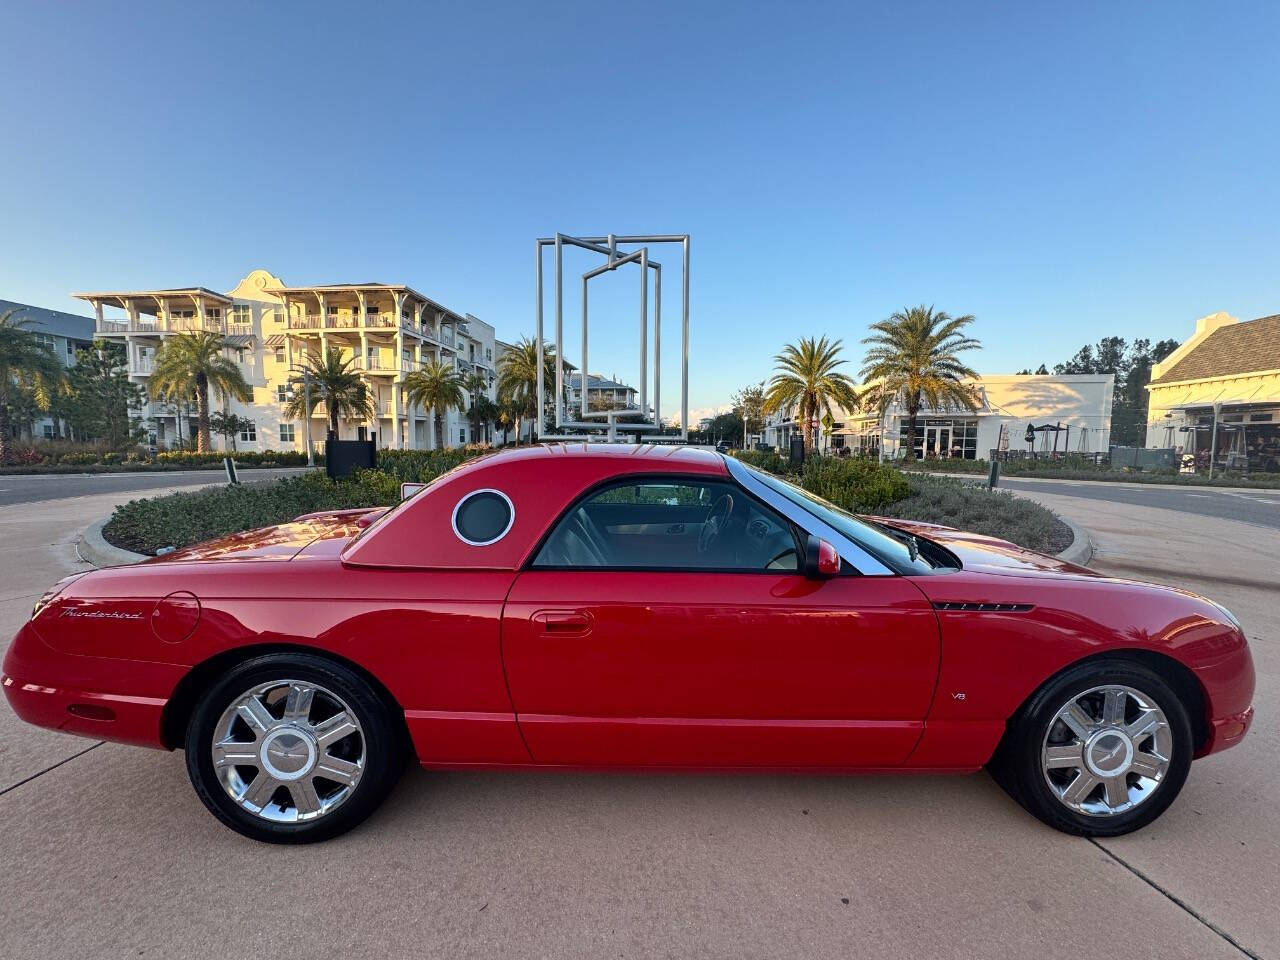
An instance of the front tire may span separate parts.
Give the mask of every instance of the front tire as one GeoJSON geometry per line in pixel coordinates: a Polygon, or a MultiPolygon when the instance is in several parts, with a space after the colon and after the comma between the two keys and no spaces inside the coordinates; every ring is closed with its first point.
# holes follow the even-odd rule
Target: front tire
{"type": "Polygon", "coordinates": [[[252,839],[275,843],[308,843],[336,837],[362,822],[385,798],[402,767],[403,739],[387,705],[363,678],[345,666],[310,654],[272,654],[256,657],[236,667],[204,694],[193,712],[185,737],[186,765],[193,786],[208,809],[227,826],[252,839]]]}
{"type": "Polygon", "coordinates": [[[997,781],[1032,814],[1059,831],[1082,836],[1111,837],[1133,832],[1156,820],[1175,799],[1187,777],[1195,744],[1188,710],[1166,680],[1144,665],[1122,660],[1101,660],[1070,667],[1039,689],[1012,720],[990,768],[997,781]]]}

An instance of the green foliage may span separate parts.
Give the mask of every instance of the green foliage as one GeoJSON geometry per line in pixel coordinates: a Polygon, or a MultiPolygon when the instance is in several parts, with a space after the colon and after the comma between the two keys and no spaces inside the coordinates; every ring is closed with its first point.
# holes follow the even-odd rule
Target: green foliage
{"type": "MultiPolygon", "coordinates": [[[[1129,343],[1121,336],[1104,337],[1095,345],[1085,344],[1069,361],[1054,365],[1054,374],[1113,374],[1115,378],[1112,413],[1111,443],[1123,446],[1144,446],[1149,403],[1148,385],[1152,366],[1168,357],[1180,345],[1177,340],[1169,339],[1153,342],[1141,337],[1129,343]]],[[[1049,373],[1043,363],[1036,373],[1049,373]]]]}
{"type": "Polygon", "coordinates": [[[308,512],[391,505],[399,501],[401,482],[428,482],[483,451],[479,447],[430,451],[381,451],[378,469],[357,471],[353,476],[335,482],[319,471],[273,481],[232,485],[133,501],[118,508],[104,529],[104,537],[119,547],[150,554],[165,546],[181,547],[227,534],[284,523],[308,512]]]}
{"type": "MultiPolygon", "coordinates": [[[[1267,489],[1280,488],[1280,474],[1220,472],[1211,480],[1204,474],[1183,474],[1170,469],[1139,471],[1113,468],[1080,456],[1069,456],[1059,460],[1041,459],[1020,459],[1001,462],[1001,475],[1045,479],[1087,480],[1149,484],[1236,487],[1267,489]]],[[[932,458],[909,463],[897,462],[903,470],[919,470],[929,472],[979,474],[985,476],[989,471],[989,462],[984,460],[942,459],[932,458]]]]}
{"type": "Polygon", "coordinates": [[[330,347],[323,357],[310,355],[306,358],[304,375],[310,386],[296,385],[292,396],[284,409],[284,416],[290,420],[306,420],[304,430],[309,428],[311,415],[320,403],[325,403],[331,432],[338,433],[340,418],[362,422],[373,418],[374,406],[368,384],[353,365],[356,360],[355,354],[344,359],[344,351],[336,347],[330,347]]]}
{"type": "Polygon", "coordinates": [[[824,336],[818,339],[801,337],[797,345],[787,345],[775,358],[776,372],[767,385],[762,406],[762,413],[769,414],[781,411],[793,411],[804,430],[806,451],[812,452],[816,446],[817,436],[816,421],[822,413],[829,412],[834,404],[847,410],[855,408],[858,401],[857,390],[849,377],[836,369],[846,361],[840,358],[842,340],[830,341],[824,336]]]}
{"type": "MultiPolygon", "coordinates": [[[[502,354],[498,362],[498,391],[499,403],[507,407],[513,417],[518,435],[521,423],[537,416],[537,389],[539,376],[536,339],[523,336],[511,349],[502,354]]],[[[544,387],[544,398],[549,408],[554,409],[555,397],[555,347],[544,342],[542,376],[544,387]]],[[[572,368],[566,362],[563,367],[566,372],[572,368]]]]}
{"type": "Polygon", "coordinates": [[[452,364],[434,358],[424,363],[421,369],[413,371],[405,379],[402,386],[408,404],[416,404],[433,412],[435,429],[435,448],[444,448],[443,423],[445,414],[451,409],[462,409],[465,404],[463,377],[452,364]]]}
{"type": "Polygon", "coordinates": [[[235,532],[279,524],[309,512],[391,504],[398,498],[398,485],[376,471],[360,471],[352,478],[336,482],[317,472],[273,481],[239,484],[134,501],[118,507],[104,528],[104,538],[122,548],[150,554],[163,547],[180,547],[235,532]]]}
{"type": "Polygon", "coordinates": [[[126,368],[126,355],[123,345],[96,339],[89,350],[77,350],[75,366],[69,370],[67,395],[60,401],[61,412],[77,439],[103,442],[108,447],[115,450],[136,446],[146,438],[146,429],[141,419],[130,415],[130,411],[140,409],[145,399],[145,390],[130,380],[126,368]]]}
{"type": "Polygon", "coordinates": [[[800,474],[800,484],[807,490],[852,512],[860,513],[873,511],[905,498],[909,491],[908,481],[898,470],[868,458],[837,458],[816,456],[807,458],[800,474]]]}
{"type": "Polygon", "coordinates": [[[868,348],[861,373],[863,380],[872,384],[863,402],[883,411],[896,400],[900,400],[908,415],[907,458],[914,457],[917,415],[924,405],[934,409],[975,409],[975,399],[964,379],[976,379],[978,374],[958,357],[960,353],[981,347],[979,341],[966,335],[963,330],[975,320],[972,316],[951,317],[945,312],[921,305],[897,312],[871,326],[872,334],[862,341],[868,348]]]}
{"type": "Polygon", "coordinates": [[[403,482],[426,482],[472,458],[476,454],[472,448],[452,448],[431,450],[389,450],[379,451],[377,459],[377,469],[393,477],[396,484],[403,482]]]}
{"type": "Polygon", "coordinates": [[[1065,549],[1072,541],[1071,530],[1049,510],[1029,500],[1021,499],[1006,491],[988,491],[982,486],[959,480],[915,475],[909,478],[909,496],[876,510],[879,516],[936,523],[1005,540],[1035,551],[1052,554],[1065,549]]]}
{"type": "Polygon", "coordinates": [[[222,335],[208,330],[178,334],[163,341],[156,355],[155,365],[148,383],[153,397],[175,403],[194,397],[197,417],[197,450],[203,452],[211,449],[209,392],[211,388],[223,402],[232,397],[246,403],[253,399],[252,390],[236,363],[225,355],[226,340],[222,335]]]}
{"type": "Polygon", "coordinates": [[[34,321],[17,316],[16,310],[0,315],[0,465],[8,460],[11,429],[10,399],[17,389],[30,396],[32,405],[39,410],[48,410],[53,396],[65,381],[65,369],[61,362],[45,344],[38,340],[30,328],[34,321]]]}

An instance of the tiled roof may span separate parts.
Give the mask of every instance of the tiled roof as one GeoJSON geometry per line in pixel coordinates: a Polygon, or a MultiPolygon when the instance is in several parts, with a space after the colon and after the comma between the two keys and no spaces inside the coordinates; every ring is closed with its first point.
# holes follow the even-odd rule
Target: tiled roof
{"type": "Polygon", "coordinates": [[[1280,368],[1280,313],[1246,322],[1222,326],[1215,330],[1203,341],[1152,383],[1167,383],[1245,374],[1254,371],[1280,368]]]}

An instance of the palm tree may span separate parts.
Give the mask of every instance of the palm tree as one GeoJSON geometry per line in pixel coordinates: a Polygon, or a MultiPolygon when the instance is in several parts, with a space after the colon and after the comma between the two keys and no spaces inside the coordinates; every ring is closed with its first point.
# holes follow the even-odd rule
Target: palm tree
{"type": "Polygon", "coordinates": [[[489,400],[485,392],[489,386],[487,377],[478,371],[473,371],[464,378],[462,386],[469,399],[469,410],[472,428],[472,436],[473,442],[480,442],[480,424],[489,412],[488,405],[481,403],[489,400]]]}
{"type": "Polygon", "coordinates": [[[198,432],[197,451],[204,452],[212,449],[211,437],[209,393],[211,386],[224,404],[230,396],[243,402],[250,402],[254,395],[238,366],[224,354],[225,340],[221,334],[209,330],[178,334],[165,340],[157,352],[149,384],[152,396],[170,401],[195,396],[198,432]]]}
{"type": "Polygon", "coordinates": [[[324,402],[329,421],[329,430],[336,438],[339,428],[339,418],[366,422],[374,417],[374,406],[368,383],[352,366],[357,358],[353,355],[344,359],[344,350],[331,346],[322,358],[310,353],[305,359],[303,375],[309,380],[309,390],[295,390],[284,410],[286,418],[305,420],[309,436],[311,415],[320,402],[324,402]],[[310,408],[306,409],[309,398],[310,408]]]}
{"type": "MultiPolygon", "coordinates": [[[[538,368],[536,339],[523,336],[519,342],[501,356],[498,362],[498,393],[500,402],[509,406],[515,425],[517,444],[520,438],[523,419],[538,417],[537,402],[538,368]]],[[[555,399],[555,347],[545,342],[543,348],[543,368],[542,372],[545,395],[552,405],[555,399]]],[[[569,364],[563,364],[566,370],[570,369],[569,364]]]]}
{"type": "Polygon", "coordinates": [[[10,310],[0,317],[0,462],[6,461],[9,455],[10,423],[10,392],[15,386],[31,392],[39,409],[47,408],[53,395],[65,378],[65,369],[51,350],[37,339],[35,334],[29,329],[34,320],[16,318],[16,311],[10,310]]]}
{"type": "Polygon", "coordinates": [[[463,409],[465,402],[462,376],[451,364],[446,364],[437,359],[430,359],[423,364],[422,368],[411,373],[405,379],[402,385],[409,404],[418,404],[434,413],[436,449],[444,447],[443,422],[445,413],[451,409],[463,409]]]}
{"type": "Polygon", "coordinates": [[[797,345],[788,345],[775,357],[776,371],[767,386],[763,408],[765,415],[785,410],[795,411],[804,428],[806,453],[812,452],[816,446],[817,420],[820,414],[830,412],[833,403],[844,409],[851,409],[857,404],[857,391],[849,377],[835,369],[846,361],[839,359],[842,340],[830,341],[824,336],[819,339],[801,337],[797,345]]]}
{"type": "Polygon", "coordinates": [[[962,381],[979,376],[959,358],[958,354],[981,346],[979,341],[964,334],[962,330],[975,320],[971,315],[952,318],[946,313],[922,305],[898,312],[871,326],[872,334],[862,341],[869,346],[861,373],[865,382],[874,384],[864,396],[864,402],[873,402],[882,412],[898,397],[908,413],[907,459],[914,459],[918,414],[925,402],[934,410],[952,406],[972,411],[977,407],[972,392],[962,381]]]}

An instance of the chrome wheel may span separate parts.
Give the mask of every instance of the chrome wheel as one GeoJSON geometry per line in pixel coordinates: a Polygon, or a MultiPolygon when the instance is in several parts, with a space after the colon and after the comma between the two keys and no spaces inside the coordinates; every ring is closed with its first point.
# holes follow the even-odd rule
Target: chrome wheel
{"type": "Polygon", "coordinates": [[[1173,732],[1166,716],[1150,697],[1129,686],[1110,685],[1095,687],[1070,698],[1057,712],[1049,725],[1042,748],[1041,767],[1047,784],[1061,803],[1074,812],[1090,816],[1105,817],[1129,811],[1151,798],[1169,771],[1173,748],[1173,732]]]}
{"type": "Polygon", "coordinates": [[[277,680],[255,686],[232,701],[215,725],[211,746],[212,764],[224,791],[241,809],[263,819],[276,822],[303,822],[318,819],[333,811],[353,794],[365,769],[365,734],[353,710],[336,694],[322,686],[307,681],[277,680]]]}

